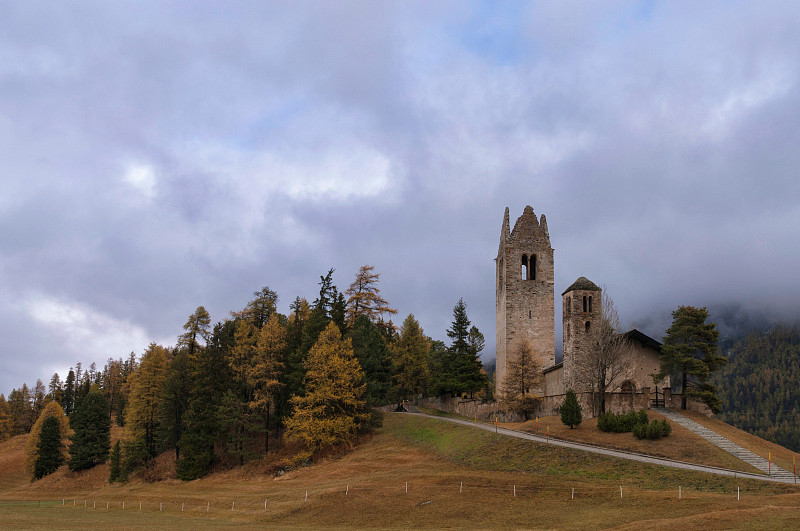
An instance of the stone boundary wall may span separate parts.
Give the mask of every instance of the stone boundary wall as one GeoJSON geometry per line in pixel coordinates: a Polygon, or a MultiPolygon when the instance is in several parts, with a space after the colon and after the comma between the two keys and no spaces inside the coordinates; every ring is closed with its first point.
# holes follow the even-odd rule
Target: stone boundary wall
{"type": "MultiPolygon", "coordinates": [[[[500,422],[521,422],[525,420],[523,415],[505,409],[500,402],[485,402],[479,399],[440,397],[428,397],[417,400],[414,405],[460,415],[469,418],[476,418],[484,422],[492,422],[496,415],[500,422]]],[[[633,393],[613,392],[606,395],[606,411],[619,413],[651,408],[651,395],[649,387],[644,387],[633,393]]],[[[541,401],[537,409],[529,414],[529,418],[548,416],[560,416],[559,409],[566,395],[560,394],[544,397],[541,401]]],[[[591,392],[576,393],[582,409],[584,419],[597,416],[593,409],[591,392]]],[[[673,409],[680,409],[681,395],[677,394],[673,395],[666,390],[666,406],[673,409]]],[[[704,404],[693,401],[687,401],[687,409],[711,416],[709,408],[704,404]]],[[[385,412],[394,411],[398,404],[392,404],[378,408],[385,412]]]]}

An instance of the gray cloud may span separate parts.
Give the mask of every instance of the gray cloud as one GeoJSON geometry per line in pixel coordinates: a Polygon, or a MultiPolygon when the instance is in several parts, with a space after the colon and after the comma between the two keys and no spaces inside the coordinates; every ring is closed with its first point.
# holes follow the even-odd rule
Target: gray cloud
{"type": "Polygon", "coordinates": [[[516,218],[527,203],[547,216],[556,259],[556,293],[582,274],[609,289],[625,323],[660,338],[678,304],[708,305],[725,330],[796,316],[800,261],[799,106],[798,10],[796,2],[745,5],[623,2],[612,7],[565,3],[508,5],[356,2],[336,3],[139,3],[136,7],[89,3],[10,3],[0,24],[0,227],[0,328],[0,393],[83,363],[140,352],[149,340],[173,342],[187,316],[201,303],[220,321],[266,284],[280,293],[282,312],[296,295],[314,299],[319,276],[334,266],[336,284],[344,290],[361,264],[373,264],[382,274],[382,292],[404,315],[414,313],[430,336],[444,339],[454,303],[462,296],[492,355],[494,332],[494,259],[505,205],[516,218]]]}

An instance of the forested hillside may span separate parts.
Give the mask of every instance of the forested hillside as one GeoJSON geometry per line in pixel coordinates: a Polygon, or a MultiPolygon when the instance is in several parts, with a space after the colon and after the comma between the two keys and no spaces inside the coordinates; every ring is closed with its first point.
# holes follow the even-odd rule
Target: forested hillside
{"type": "Polygon", "coordinates": [[[728,364],[714,375],[722,404],[721,419],[739,428],[796,451],[800,451],[800,374],[800,325],[787,326],[777,326],[766,332],[753,333],[735,343],[728,364]]]}

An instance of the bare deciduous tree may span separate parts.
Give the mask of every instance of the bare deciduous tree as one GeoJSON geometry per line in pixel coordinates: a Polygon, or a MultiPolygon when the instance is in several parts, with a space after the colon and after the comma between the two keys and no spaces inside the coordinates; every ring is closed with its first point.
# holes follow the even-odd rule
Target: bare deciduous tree
{"type": "Polygon", "coordinates": [[[617,390],[630,374],[632,366],[633,344],[619,331],[620,319],[613,301],[603,288],[600,307],[601,315],[596,340],[590,349],[582,354],[575,360],[573,378],[577,390],[591,392],[596,413],[604,413],[606,406],[606,394],[617,390]]]}

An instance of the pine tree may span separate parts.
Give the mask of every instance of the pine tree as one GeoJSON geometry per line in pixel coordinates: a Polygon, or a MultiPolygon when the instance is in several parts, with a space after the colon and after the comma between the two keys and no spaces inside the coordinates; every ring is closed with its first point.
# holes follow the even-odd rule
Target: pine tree
{"type": "Polygon", "coordinates": [[[233,321],[226,321],[216,325],[205,347],[197,349],[190,359],[192,385],[190,394],[189,407],[184,417],[186,425],[180,440],[181,456],[177,463],[177,474],[179,479],[186,480],[196,479],[207,473],[213,462],[214,456],[214,441],[220,430],[217,413],[223,396],[232,384],[232,377],[228,360],[229,351],[234,347],[235,325],[233,321]]]}
{"type": "Polygon", "coordinates": [[[363,374],[354,353],[349,339],[342,339],[341,334],[335,323],[329,323],[309,353],[306,362],[305,395],[293,397],[291,401],[294,407],[293,413],[286,423],[288,437],[302,441],[313,451],[343,443],[351,442],[368,421],[369,415],[365,410],[363,374]]]}
{"type": "Polygon", "coordinates": [[[571,430],[582,422],[582,410],[575,393],[572,389],[569,389],[563,402],[559,409],[561,418],[563,424],[569,426],[571,430]]]}
{"type": "Polygon", "coordinates": [[[728,361],[717,353],[717,343],[719,335],[715,323],[705,323],[709,316],[707,309],[688,306],[682,306],[673,312],[673,323],[667,331],[660,357],[661,367],[655,381],[661,381],[666,377],[676,374],[680,375],[683,392],[681,409],[686,409],[687,397],[700,399],[708,405],[714,413],[719,413],[720,404],[715,387],[707,382],[712,373],[728,361]]]}
{"type": "Polygon", "coordinates": [[[453,321],[446,333],[452,342],[443,360],[440,386],[445,390],[454,393],[468,392],[471,396],[485,385],[486,377],[482,370],[482,364],[479,357],[480,352],[475,352],[476,348],[481,347],[483,336],[476,328],[472,327],[466,311],[466,305],[461,298],[453,309],[453,321]],[[472,345],[469,341],[472,332],[472,345]]]}
{"type": "Polygon", "coordinates": [[[38,456],[34,465],[34,478],[39,479],[56,471],[64,463],[64,457],[62,454],[62,437],[58,419],[52,416],[48,416],[43,422],[38,439],[38,456]]]}
{"type": "Polygon", "coordinates": [[[71,367],[65,380],[62,406],[67,416],[70,416],[74,408],[75,394],[75,373],[71,367]]]}
{"type": "MultiPolygon", "coordinates": [[[[69,431],[69,421],[60,405],[54,401],[47,404],[32,427],[25,446],[25,472],[33,477],[36,462],[38,459],[38,444],[42,427],[47,418],[54,417],[59,424],[59,430],[62,438],[66,439],[69,431]]],[[[64,457],[66,457],[66,444],[62,445],[64,457]]]]}
{"type": "Polygon", "coordinates": [[[110,458],[110,463],[109,482],[115,482],[120,479],[121,471],[121,454],[120,441],[118,440],[113,446],[110,458]]]}
{"type": "Polygon", "coordinates": [[[413,314],[409,314],[404,321],[401,330],[400,335],[393,348],[394,365],[395,369],[394,378],[399,398],[408,400],[413,399],[425,391],[429,380],[430,353],[431,345],[413,314]]]}
{"type": "Polygon", "coordinates": [[[176,462],[180,457],[180,442],[185,423],[184,416],[189,406],[191,383],[190,366],[187,348],[179,348],[174,354],[173,358],[166,372],[161,392],[159,415],[160,415],[158,441],[161,448],[174,448],[176,462]]]}
{"type": "Polygon", "coordinates": [[[385,404],[390,387],[392,370],[390,357],[382,335],[376,324],[370,321],[368,317],[362,314],[356,318],[351,327],[349,333],[354,352],[364,372],[366,385],[366,392],[365,397],[368,406],[385,404]]]}
{"type": "Polygon", "coordinates": [[[103,463],[107,460],[110,448],[110,418],[107,401],[95,386],[79,403],[70,420],[70,427],[74,430],[74,434],[70,437],[71,443],[69,449],[70,458],[67,464],[72,471],[90,468],[103,463]]]}

